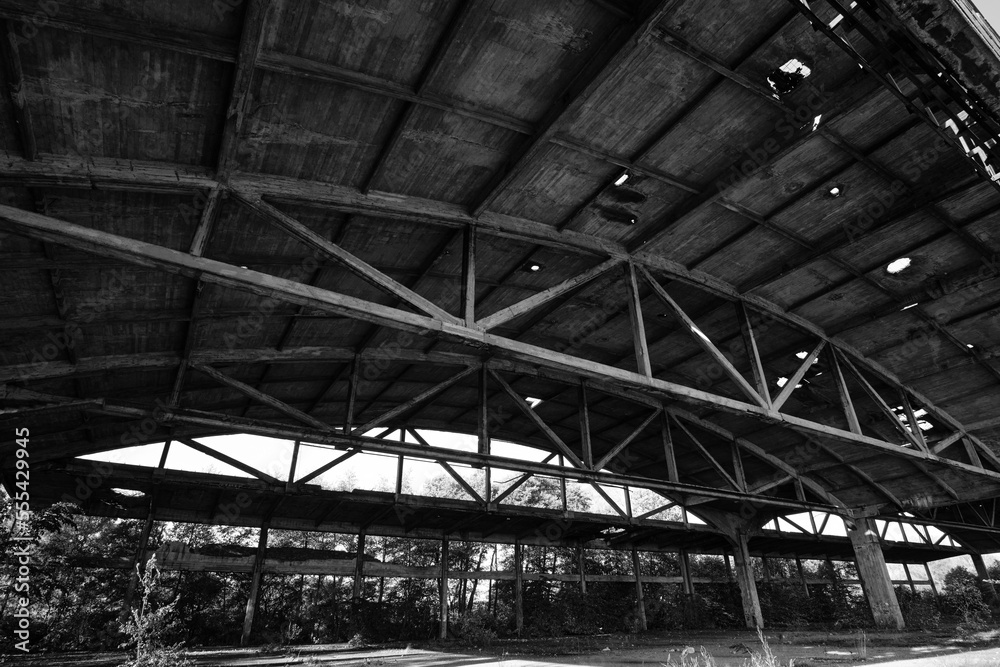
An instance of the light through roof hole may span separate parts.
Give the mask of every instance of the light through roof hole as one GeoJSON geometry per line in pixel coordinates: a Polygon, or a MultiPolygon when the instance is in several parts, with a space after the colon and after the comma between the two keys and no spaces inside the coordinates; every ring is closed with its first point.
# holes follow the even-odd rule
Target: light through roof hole
{"type": "Polygon", "coordinates": [[[907,257],[903,257],[895,260],[886,266],[886,271],[891,274],[898,274],[909,268],[913,261],[907,257]]]}
{"type": "Polygon", "coordinates": [[[768,83],[776,95],[780,96],[791,92],[797,88],[805,78],[811,75],[811,68],[810,68],[797,59],[793,58],[771,72],[767,78],[768,83]]]}

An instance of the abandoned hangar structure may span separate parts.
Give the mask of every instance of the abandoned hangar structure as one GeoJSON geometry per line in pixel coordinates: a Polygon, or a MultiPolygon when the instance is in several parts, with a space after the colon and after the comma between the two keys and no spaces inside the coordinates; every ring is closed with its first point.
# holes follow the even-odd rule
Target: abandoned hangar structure
{"type": "Polygon", "coordinates": [[[239,494],[248,499],[232,522],[263,527],[252,596],[258,591],[267,527],[423,537],[519,543],[541,531],[555,544],[731,555],[749,626],[762,624],[750,558],[761,555],[853,558],[879,625],[903,626],[885,559],[911,563],[1000,550],[995,518],[1000,488],[1000,196],[996,176],[1000,112],[1000,41],[967,0],[392,0],[313,2],[278,0],[47,2],[0,0],[3,28],[0,295],[0,458],[5,489],[17,493],[15,429],[30,429],[30,495],[36,508],[73,494],[96,464],[79,456],[147,443],[194,447],[251,473],[251,479],[120,465],[81,499],[92,513],[153,520],[212,522],[239,494]],[[487,485],[458,500],[326,491],[310,481],[342,460],[332,449],[438,462],[458,479],[454,465],[584,482],[608,497],[615,515],[510,506],[487,485]],[[197,438],[240,432],[329,447],[330,464],[281,481],[204,445],[197,438]],[[705,523],[639,517],[604,489],[648,488],[705,523]],[[843,516],[849,531],[844,539],[766,531],[776,518],[805,512],[843,516]],[[476,452],[438,446],[422,436],[428,429],[478,436],[476,452]],[[495,455],[492,440],[524,444],[549,454],[542,462],[495,455]],[[927,540],[892,543],[877,526],[904,522],[927,540]]]}

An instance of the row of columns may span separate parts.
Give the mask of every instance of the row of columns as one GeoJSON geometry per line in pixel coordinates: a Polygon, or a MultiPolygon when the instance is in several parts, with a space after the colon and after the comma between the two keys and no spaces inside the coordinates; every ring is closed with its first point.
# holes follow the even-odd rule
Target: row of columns
{"type": "MultiPolygon", "coordinates": [[[[878,628],[903,629],[904,622],[882,550],[879,535],[871,519],[862,518],[847,522],[848,536],[854,549],[859,578],[878,628]]],[[[764,623],[746,534],[738,531],[732,540],[733,564],[731,569],[728,554],[725,558],[728,575],[734,577],[739,589],[747,628],[762,628],[764,623]]],[[[241,639],[242,646],[249,642],[259,597],[267,547],[269,524],[265,521],[260,530],[241,639]]],[[[440,639],[448,639],[449,587],[448,572],[449,539],[443,538],[441,545],[439,595],[440,639]]],[[[514,546],[514,581],[515,623],[518,636],[523,632],[523,545],[517,541],[514,546]]],[[[631,552],[636,594],[636,617],[641,630],[647,629],[640,561],[637,549],[633,545],[631,552]]],[[[362,596],[366,534],[363,529],[358,535],[352,598],[357,602],[362,596]]],[[[681,549],[678,558],[685,596],[692,597],[694,593],[688,553],[681,549]]],[[[142,529],[134,563],[138,565],[146,552],[153,521],[151,513],[142,529]]],[[[996,594],[981,555],[973,554],[972,558],[979,578],[996,594]]],[[[580,591],[586,595],[587,585],[582,547],[577,548],[577,562],[580,591]]],[[[126,596],[123,614],[130,609],[138,582],[138,574],[134,571],[126,596]]],[[[809,591],[800,559],[796,557],[800,579],[807,595],[809,591]]],[[[907,579],[913,583],[907,568],[907,579]]]]}

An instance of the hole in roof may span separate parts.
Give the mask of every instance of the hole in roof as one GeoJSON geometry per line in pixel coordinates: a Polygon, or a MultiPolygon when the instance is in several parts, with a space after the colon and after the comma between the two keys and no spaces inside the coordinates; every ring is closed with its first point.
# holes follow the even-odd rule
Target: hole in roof
{"type": "Polygon", "coordinates": [[[132,489],[116,488],[112,488],[111,491],[116,494],[129,497],[142,497],[146,495],[143,491],[134,490],[132,489]]]}
{"type": "Polygon", "coordinates": [[[822,114],[818,114],[820,115],[815,116],[812,126],[812,131],[816,131],[819,127],[822,119],[822,114]]]}
{"type": "Polygon", "coordinates": [[[614,183],[617,188],[621,186],[630,179],[630,174],[627,170],[622,173],[614,183]]]}
{"type": "Polygon", "coordinates": [[[830,198],[837,198],[843,195],[844,191],[844,186],[837,184],[830,187],[827,192],[830,198]]]}
{"type": "Polygon", "coordinates": [[[525,400],[533,409],[543,402],[543,400],[539,398],[531,397],[527,397],[525,400]]]}
{"type": "Polygon", "coordinates": [[[915,307],[919,305],[919,302],[914,302],[901,308],[901,312],[915,307]]]}
{"type": "Polygon", "coordinates": [[[791,92],[797,88],[805,78],[811,74],[811,69],[807,66],[797,59],[793,58],[771,72],[766,79],[768,83],[776,95],[780,96],[791,92]]]}
{"type": "Polygon", "coordinates": [[[795,354],[795,355],[798,359],[803,360],[808,356],[808,352],[806,351],[800,351],[795,354]]]}
{"type": "Polygon", "coordinates": [[[776,383],[779,388],[783,387],[788,383],[789,379],[786,377],[780,377],[777,381],[777,383],[776,383]]]}
{"type": "Polygon", "coordinates": [[[886,266],[886,271],[891,274],[898,274],[909,268],[913,262],[909,257],[904,257],[893,261],[886,266]]]}
{"type": "Polygon", "coordinates": [[[537,262],[529,262],[524,265],[524,270],[529,272],[536,273],[541,271],[545,268],[543,265],[537,262]]]}
{"type": "Polygon", "coordinates": [[[629,224],[635,224],[637,221],[637,217],[633,216],[629,218],[629,224]]]}

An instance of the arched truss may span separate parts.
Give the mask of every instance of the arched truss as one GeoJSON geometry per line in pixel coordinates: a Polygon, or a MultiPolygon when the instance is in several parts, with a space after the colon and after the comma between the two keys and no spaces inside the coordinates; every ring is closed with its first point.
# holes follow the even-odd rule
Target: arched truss
{"type": "MultiPolygon", "coordinates": [[[[198,348],[189,336],[181,355],[144,354],[9,365],[0,368],[8,419],[84,413],[174,428],[176,437],[242,431],[425,457],[429,450],[362,436],[367,429],[401,424],[449,390],[471,387],[476,396],[463,407],[475,412],[480,451],[461,460],[481,466],[490,463],[490,402],[505,396],[537,432],[533,438],[570,462],[558,472],[611,483],[641,483],[693,504],[714,502],[723,512],[738,513],[741,505],[793,510],[823,506],[867,512],[948,505],[1000,496],[1000,458],[973,432],[997,426],[992,417],[966,425],[841,338],[763,297],[650,250],[673,224],[716,206],[779,235],[811,259],[825,257],[862,282],[866,274],[835,256],[858,237],[851,230],[811,241],[728,199],[739,181],[703,187],[565,138],[559,130],[636,49],[651,42],[696,61],[780,112],[795,112],[778,95],[660,24],[673,5],[662,1],[618,43],[599,74],[536,127],[468,104],[263,49],[268,3],[251,2],[236,57],[216,44],[201,46],[168,34],[135,35],[160,47],[237,63],[217,169],[211,170],[164,162],[146,163],[39,156],[32,147],[29,118],[23,118],[25,157],[5,159],[3,181],[12,185],[177,193],[202,199],[200,218],[187,250],[126,237],[11,206],[0,206],[0,224],[14,234],[193,279],[195,305],[202,287],[252,294],[269,302],[364,322],[448,346],[448,350],[345,348],[198,348]],[[471,207],[376,190],[374,176],[360,188],[238,171],[234,147],[245,128],[252,79],[256,69],[344,85],[423,107],[436,107],[529,136],[525,146],[471,207]],[[544,146],[566,146],[690,194],[683,207],[657,231],[623,242],[490,210],[490,205],[544,146]],[[307,211],[369,216],[447,231],[463,248],[458,287],[444,299],[429,299],[311,228],[301,217],[307,211]],[[204,256],[227,200],[310,249],[318,263],[344,268],[392,300],[359,297],[204,256]],[[520,341],[515,325],[596,286],[621,291],[634,353],[631,359],[596,360],[570,338],[560,347],[520,341]],[[486,314],[476,310],[478,243],[497,237],[574,256],[582,268],[574,275],[486,314]],[[232,375],[230,365],[291,362],[340,361],[351,378],[341,421],[323,420],[232,375]],[[50,379],[80,376],[88,371],[175,370],[174,381],[157,408],[99,395],[63,396],[32,388],[50,379]],[[429,368],[451,367],[456,372],[355,423],[354,410],[359,369],[369,359],[429,368]],[[652,304],[666,313],[700,350],[715,376],[706,381],[663,368],[646,330],[652,304]],[[273,410],[273,419],[253,419],[180,407],[192,377],[205,378],[273,410]],[[630,404],[638,416],[630,433],[595,450],[588,423],[589,396],[597,394],[630,404]],[[815,363],[822,363],[840,404],[815,418],[788,409],[815,363]],[[761,328],[794,333],[794,349],[805,353],[776,389],[759,346],[761,328]],[[579,427],[573,440],[543,417],[562,398],[579,409],[579,427]],[[526,404],[513,376],[554,389],[539,411],[526,404]],[[689,459],[700,460],[695,483],[683,482],[671,448],[680,439],[689,459]],[[841,486],[823,481],[823,472],[834,468],[853,479],[859,491],[842,498],[841,486]],[[709,314],[739,336],[719,339],[696,323],[709,314]],[[925,482],[917,492],[886,471],[886,461],[925,482]],[[727,305],[692,315],[692,294],[727,305]],[[724,343],[738,338],[745,354],[738,369],[724,343]],[[859,420],[857,406],[863,401],[872,420],[859,420]],[[921,419],[931,424],[933,437],[923,435],[921,419]]],[[[994,123],[978,101],[966,102],[966,116],[937,108],[929,100],[956,98],[954,79],[922,76],[912,75],[917,102],[903,94],[904,104],[920,114],[902,133],[922,122],[970,156],[969,163],[992,183],[987,157],[993,149],[979,135],[994,123]]],[[[749,151],[770,147],[752,172],[772,165],[817,134],[889,183],[899,176],[828,127],[830,120],[871,98],[878,89],[851,80],[823,105],[823,123],[797,128],[787,137],[770,136],[749,151]]],[[[787,28],[799,11],[895,95],[895,84],[837,33],[837,24],[866,26],[837,1],[820,11],[794,1],[770,37],[787,28]]],[[[992,259],[989,249],[943,212],[940,203],[976,190],[981,181],[957,183],[946,194],[913,201],[871,227],[856,231],[862,238],[917,211],[930,210],[986,263],[992,259]]],[[[916,310],[928,328],[970,357],[968,361],[996,377],[999,373],[981,352],[971,351],[929,312],[916,310]]],[[[54,20],[60,29],[95,34],[123,34],[76,10],[54,20]]],[[[52,447],[43,456],[54,458],[115,446],[112,439],[52,447]]],[[[891,294],[893,310],[909,306],[909,295],[891,294]]],[[[388,143],[374,173],[382,172],[397,137],[388,143]]],[[[463,10],[452,27],[458,31],[472,10],[463,10]]],[[[879,6],[865,1],[861,9],[872,15],[879,6]]],[[[979,275],[978,262],[965,272],[979,275]]]]}

